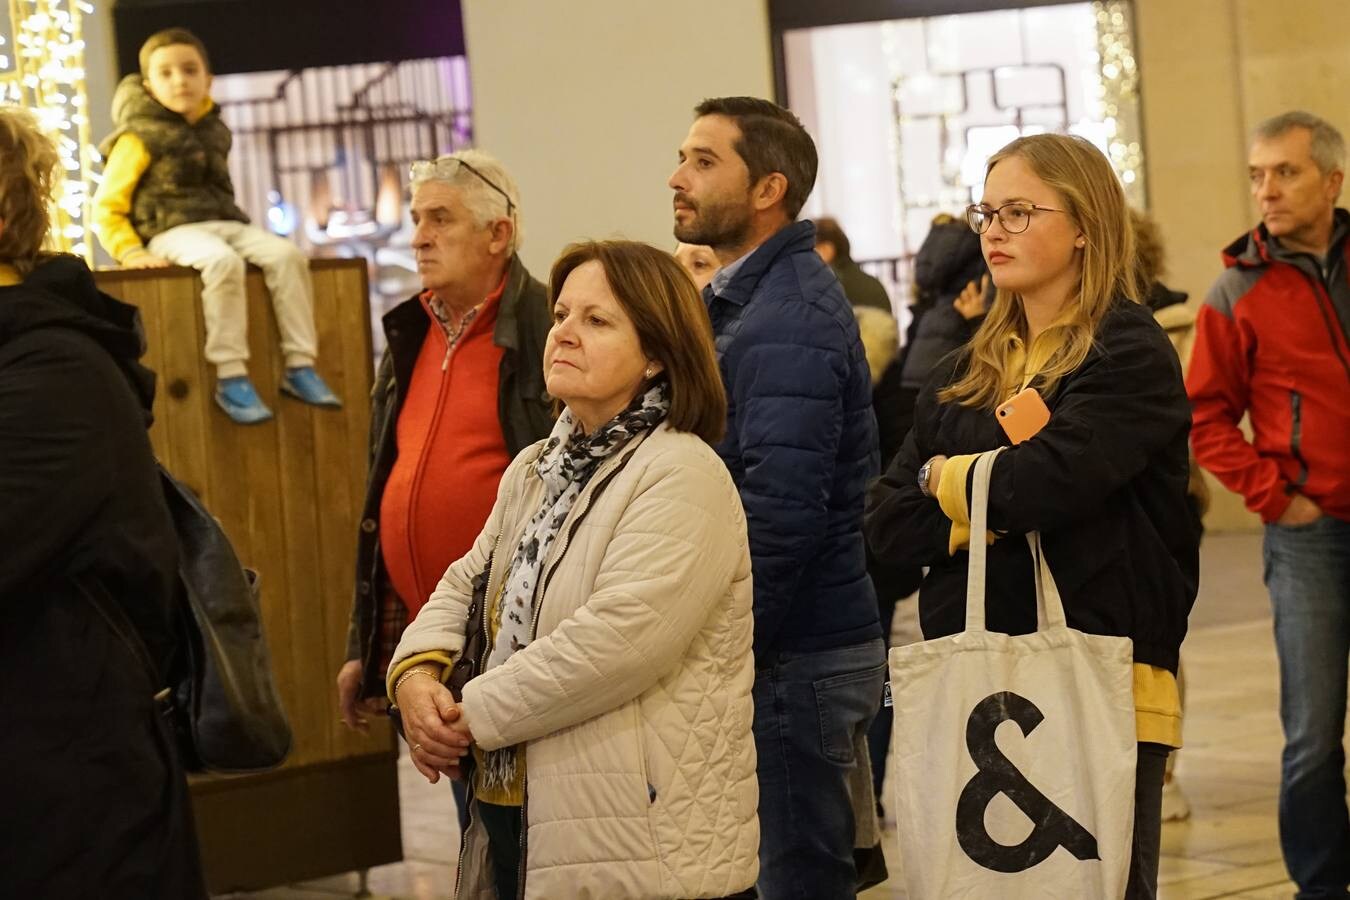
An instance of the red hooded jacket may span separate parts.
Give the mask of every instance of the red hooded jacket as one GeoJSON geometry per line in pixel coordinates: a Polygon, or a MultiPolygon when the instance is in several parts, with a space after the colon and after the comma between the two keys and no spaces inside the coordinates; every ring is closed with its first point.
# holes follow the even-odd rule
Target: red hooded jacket
{"type": "Polygon", "coordinates": [[[1268,523],[1279,519],[1297,492],[1309,497],[1328,515],[1350,521],[1350,290],[1350,211],[1337,209],[1330,252],[1326,260],[1282,248],[1261,225],[1223,251],[1227,270],[1216,282],[1198,316],[1194,350],[1186,384],[1193,408],[1192,444],[1196,459],[1228,488],[1244,496],[1247,506],[1268,523]],[[1249,441],[1238,425],[1248,412],[1253,438],[1249,441]]]}

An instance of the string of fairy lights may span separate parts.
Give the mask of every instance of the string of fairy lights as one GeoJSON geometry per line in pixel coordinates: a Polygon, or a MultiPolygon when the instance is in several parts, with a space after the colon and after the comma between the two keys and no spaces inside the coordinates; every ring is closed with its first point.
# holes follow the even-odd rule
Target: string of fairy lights
{"type": "Polygon", "coordinates": [[[10,28],[9,35],[0,35],[0,102],[20,105],[32,109],[45,133],[55,142],[61,163],[55,180],[51,240],[52,248],[74,253],[92,262],[92,248],[88,236],[89,207],[92,185],[94,148],[91,141],[84,55],[83,17],[93,13],[93,6],[83,0],[7,0],[10,28]]]}
{"type": "MultiPolygon", "coordinates": [[[[912,251],[927,229],[927,214],[919,226],[913,212],[952,211],[969,202],[970,191],[983,181],[983,164],[989,153],[1015,135],[1059,127],[1042,119],[1024,124],[1007,109],[962,89],[942,94],[943,86],[976,73],[988,73],[985,53],[956,22],[960,15],[921,20],[897,20],[881,24],[880,41],[892,87],[893,127],[888,130],[890,158],[896,167],[898,196],[892,210],[894,228],[905,250],[912,251]],[[910,168],[923,174],[936,170],[938,178],[922,177],[912,184],[908,176],[910,168]],[[920,118],[938,122],[937,128],[915,128],[920,118]]],[[[1132,3],[1127,0],[1096,0],[1090,3],[1065,7],[1058,32],[1086,42],[1080,49],[1047,48],[1044,40],[1028,49],[1025,11],[972,14],[971,19],[982,16],[1015,17],[1016,28],[1005,28],[1009,38],[999,58],[1009,69],[1055,61],[1068,66],[1073,99],[1042,87],[1030,106],[1046,108],[1062,97],[1072,117],[1063,127],[1092,139],[1107,154],[1132,206],[1147,208],[1140,102],[1140,76],[1133,34],[1132,3]]]]}
{"type": "MultiPolygon", "coordinates": [[[[0,35],[0,101],[32,108],[45,132],[55,141],[61,162],[55,183],[52,240],[53,247],[92,259],[92,247],[88,236],[89,206],[94,180],[94,150],[90,135],[82,18],[95,12],[88,0],[7,0],[11,33],[0,35]]],[[[1145,190],[1139,103],[1139,72],[1135,54],[1129,0],[1094,0],[1091,6],[1096,27],[1101,117],[1107,132],[1107,151],[1133,203],[1144,205],[1145,190]]]]}
{"type": "Polygon", "coordinates": [[[1134,47],[1131,3],[1126,0],[1099,0],[1092,5],[1097,35],[1097,48],[1102,122],[1108,131],[1107,153],[1122,182],[1128,198],[1135,207],[1146,208],[1142,140],[1140,129],[1141,116],[1139,86],[1139,72],[1134,47]]]}

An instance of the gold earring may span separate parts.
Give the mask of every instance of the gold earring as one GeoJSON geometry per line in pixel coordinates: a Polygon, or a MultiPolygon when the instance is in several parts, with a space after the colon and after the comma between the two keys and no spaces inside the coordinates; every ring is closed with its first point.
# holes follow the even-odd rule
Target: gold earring
{"type": "Polygon", "coordinates": [[[651,366],[648,366],[644,373],[644,377],[649,380],[654,376],[654,372],[651,366]]]}

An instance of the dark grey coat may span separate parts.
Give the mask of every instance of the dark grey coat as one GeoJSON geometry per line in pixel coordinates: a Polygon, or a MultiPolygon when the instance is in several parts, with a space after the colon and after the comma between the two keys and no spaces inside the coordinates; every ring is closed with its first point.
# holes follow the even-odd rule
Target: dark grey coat
{"type": "MultiPolygon", "coordinates": [[[[430,322],[417,295],[388,312],[382,319],[388,345],[380,364],[373,392],[370,439],[370,467],[359,535],[355,596],[348,634],[347,660],[360,659],[363,663],[361,696],[384,696],[384,673],[378,671],[380,607],[388,585],[378,533],[383,492],[398,455],[396,424],[430,322]]],[[[545,286],[531,276],[518,257],[512,257],[493,335],[494,342],[504,350],[499,372],[498,415],[508,453],[514,458],[522,449],[550,434],[553,425],[552,402],[546,390],[542,368],[543,350],[551,324],[545,286]]]]}

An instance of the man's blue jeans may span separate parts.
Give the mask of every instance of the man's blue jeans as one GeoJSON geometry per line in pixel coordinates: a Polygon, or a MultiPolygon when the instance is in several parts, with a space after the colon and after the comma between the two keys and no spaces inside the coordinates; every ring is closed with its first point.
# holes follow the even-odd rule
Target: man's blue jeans
{"type": "Polygon", "coordinates": [[[1311,525],[1290,527],[1271,524],[1266,527],[1264,550],[1265,580],[1272,599],[1281,684],[1281,715],[1285,738],[1279,806],[1280,834],[1286,864],[1299,890],[1296,898],[1347,898],[1350,881],[1350,822],[1346,800],[1344,737],[1350,645],[1350,523],[1325,516],[1311,525]]]}
{"type": "Polygon", "coordinates": [[[885,674],[884,642],[878,640],[826,651],[780,654],[772,665],[757,672],[754,687],[754,732],[758,756],[759,814],[761,833],[759,890],[763,900],[832,900],[856,895],[853,848],[855,824],[848,783],[851,770],[858,763],[854,751],[856,737],[865,733],[880,703],[885,674]]]}

